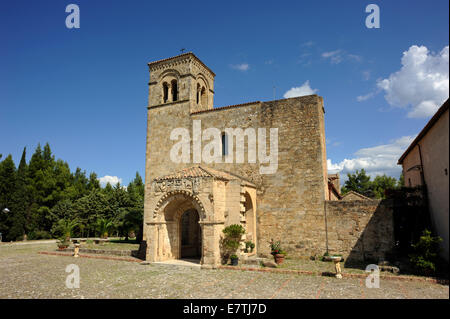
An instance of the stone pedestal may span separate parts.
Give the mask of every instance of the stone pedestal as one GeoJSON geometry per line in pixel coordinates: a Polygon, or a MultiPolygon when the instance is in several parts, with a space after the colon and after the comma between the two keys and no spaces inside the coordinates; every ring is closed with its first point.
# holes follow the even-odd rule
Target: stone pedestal
{"type": "Polygon", "coordinates": [[[331,258],[335,265],[336,277],[336,278],[341,279],[342,279],[341,268],[340,264],[341,258],[340,256],[333,256],[331,258]]]}
{"type": "Polygon", "coordinates": [[[73,257],[78,258],[79,256],[79,250],[80,244],[74,244],[75,248],[74,249],[74,253],[73,257]]]}

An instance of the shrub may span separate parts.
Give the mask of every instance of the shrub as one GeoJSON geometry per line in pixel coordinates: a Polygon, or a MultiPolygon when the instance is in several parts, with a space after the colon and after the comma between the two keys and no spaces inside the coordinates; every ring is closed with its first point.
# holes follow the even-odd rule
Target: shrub
{"type": "Polygon", "coordinates": [[[228,226],[223,229],[224,237],[221,241],[221,245],[223,249],[222,258],[225,264],[227,260],[230,255],[236,255],[236,251],[238,250],[240,243],[242,234],[245,234],[245,230],[242,226],[237,224],[232,225],[228,226]]]}
{"type": "Polygon", "coordinates": [[[253,242],[249,241],[247,241],[246,243],[245,241],[246,250],[247,254],[249,252],[253,252],[254,247],[255,249],[255,244],[253,242]]]}
{"type": "Polygon", "coordinates": [[[37,230],[29,233],[28,238],[30,240],[48,239],[51,239],[52,237],[50,233],[46,231],[41,230],[37,230]]]}
{"type": "Polygon", "coordinates": [[[439,253],[440,249],[439,244],[443,239],[439,237],[431,237],[431,231],[425,229],[419,239],[417,243],[412,245],[414,252],[413,254],[410,254],[410,260],[414,267],[421,273],[426,274],[430,274],[436,272],[436,263],[439,258],[439,253]]]}
{"type": "Polygon", "coordinates": [[[69,241],[71,236],[72,236],[74,228],[78,225],[78,221],[77,220],[61,219],[52,228],[54,235],[58,235],[62,238],[64,238],[64,240],[69,241]]]}
{"type": "Polygon", "coordinates": [[[101,238],[108,238],[108,236],[114,225],[112,221],[104,218],[98,218],[96,224],[96,228],[99,233],[101,238]]]}
{"type": "Polygon", "coordinates": [[[243,226],[237,224],[233,224],[233,225],[228,226],[223,229],[223,233],[226,235],[224,236],[235,239],[240,239],[240,238],[245,232],[245,230],[243,226]]]}

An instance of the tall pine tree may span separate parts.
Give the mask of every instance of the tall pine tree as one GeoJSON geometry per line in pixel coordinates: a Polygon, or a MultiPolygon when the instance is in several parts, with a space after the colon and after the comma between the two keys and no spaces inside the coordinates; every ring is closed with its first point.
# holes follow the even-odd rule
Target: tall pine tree
{"type": "Polygon", "coordinates": [[[11,240],[9,234],[9,230],[11,225],[12,219],[11,220],[13,198],[16,182],[16,168],[13,160],[11,155],[8,155],[0,164],[0,231],[2,234],[2,240],[11,240]],[[7,208],[9,210],[9,214],[3,211],[7,208]]]}
{"type": "Polygon", "coordinates": [[[26,148],[24,148],[17,172],[15,187],[12,199],[12,203],[11,226],[10,232],[8,235],[8,239],[13,240],[18,240],[22,239],[25,234],[30,230],[31,225],[27,225],[27,218],[28,214],[29,202],[27,187],[27,175],[26,152],[26,148]]]}

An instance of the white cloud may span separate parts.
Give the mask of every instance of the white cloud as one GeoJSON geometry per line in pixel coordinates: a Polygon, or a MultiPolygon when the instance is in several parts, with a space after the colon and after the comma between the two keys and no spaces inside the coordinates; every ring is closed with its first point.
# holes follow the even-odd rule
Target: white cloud
{"type": "Polygon", "coordinates": [[[249,64],[245,63],[241,63],[243,64],[230,65],[231,68],[241,71],[246,71],[250,68],[249,64]]]}
{"type": "Polygon", "coordinates": [[[327,52],[323,52],[321,56],[326,59],[331,60],[329,61],[333,64],[338,64],[344,61],[345,60],[349,60],[357,62],[360,62],[364,59],[360,56],[355,54],[350,54],[344,51],[339,49],[340,50],[331,51],[327,52]]]}
{"type": "Polygon", "coordinates": [[[388,78],[377,81],[377,86],[386,92],[385,99],[391,106],[402,107],[408,107],[408,117],[415,118],[421,118],[433,115],[440,106],[449,96],[449,46],[444,47],[440,52],[435,54],[431,52],[424,46],[413,45],[408,50],[404,52],[401,61],[402,66],[400,70],[394,73],[390,74],[388,78]]]}
{"type": "Polygon", "coordinates": [[[365,95],[359,96],[357,97],[357,101],[359,102],[367,100],[371,98],[375,95],[375,92],[371,92],[365,95]]]}
{"type": "Polygon", "coordinates": [[[287,91],[283,96],[285,98],[289,98],[303,96],[315,94],[318,90],[319,89],[313,89],[310,87],[309,80],[305,81],[300,87],[294,87],[287,91]]]}
{"type": "Polygon", "coordinates": [[[322,57],[330,60],[332,64],[339,64],[343,59],[341,50],[336,50],[334,51],[326,52],[322,53],[322,57]]]}
{"type": "Polygon", "coordinates": [[[339,172],[342,180],[346,180],[346,173],[354,173],[356,170],[365,169],[369,176],[373,177],[384,174],[398,178],[401,172],[401,166],[397,165],[397,161],[414,139],[416,136],[405,136],[389,142],[390,143],[367,148],[363,148],[354,153],[355,157],[350,159],[345,159],[338,163],[333,163],[331,159],[327,160],[328,173],[334,173],[339,172]]]}
{"type": "Polygon", "coordinates": [[[117,184],[118,182],[121,183],[122,183],[122,179],[117,177],[118,176],[111,176],[108,175],[98,178],[99,181],[102,186],[106,186],[107,183],[109,183],[113,186],[117,184]]]}
{"type": "Polygon", "coordinates": [[[347,55],[348,57],[349,58],[356,61],[356,62],[360,62],[362,61],[362,57],[358,55],[353,54],[349,54],[347,55]]]}

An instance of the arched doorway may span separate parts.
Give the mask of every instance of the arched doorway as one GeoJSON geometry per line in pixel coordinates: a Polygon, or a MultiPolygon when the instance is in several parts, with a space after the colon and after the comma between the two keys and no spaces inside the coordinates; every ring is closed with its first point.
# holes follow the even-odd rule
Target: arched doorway
{"type": "Polygon", "coordinates": [[[155,261],[162,261],[174,259],[196,259],[201,261],[203,256],[202,238],[203,234],[200,226],[202,218],[203,206],[198,199],[192,196],[187,192],[179,192],[175,193],[169,193],[160,200],[160,206],[157,218],[153,223],[154,246],[153,251],[155,261]]]}
{"type": "Polygon", "coordinates": [[[181,237],[180,258],[190,258],[201,259],[201,229],[199,223],[199,217],[198,213],[196,209],[188,209],[181,215],[180,222],[181,237]]]}
{"type": "Polygon", "coordinates": [[[255,241],[255,230],[256,232],[255,225],[255,218],[253,206],[251,198],[248,192],[246,192],[245,195],[245,204],[244,202],[245,211],[246,229],[247,239],[253,242],[255,241]]]}

